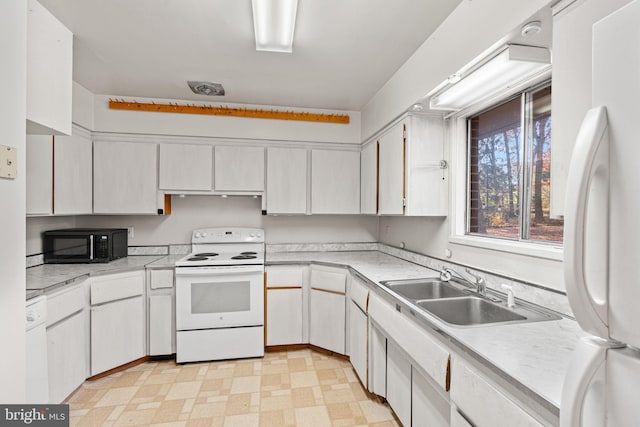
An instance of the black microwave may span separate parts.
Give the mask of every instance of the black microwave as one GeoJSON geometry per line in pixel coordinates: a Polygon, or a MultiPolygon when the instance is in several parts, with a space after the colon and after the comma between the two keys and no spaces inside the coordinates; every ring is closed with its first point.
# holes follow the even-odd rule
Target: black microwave
{"type": "Polygon", "coordinates": [[[44,263],[105,263],[127,256],[128,248],[128,230],[124,228],[113,229],[97,228],[72,228],[46,231],[43,234],[44,256],[44,263]]]}

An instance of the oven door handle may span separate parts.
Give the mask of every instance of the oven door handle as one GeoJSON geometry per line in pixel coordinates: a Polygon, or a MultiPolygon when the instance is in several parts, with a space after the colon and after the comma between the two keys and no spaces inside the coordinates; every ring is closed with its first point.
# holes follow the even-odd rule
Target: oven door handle
{"type": "Polygon", "coordinates": [[[263,265],[256,265],[254,266],[244,266],[240,267],[232,266],[227,267],[223,266],[209,267],[177,267],[175,271],[176,276],[201,276],[208,275],[206,276],[215,275],[238,275],[250,273],[261,273],[265,270],[263,265]]]}

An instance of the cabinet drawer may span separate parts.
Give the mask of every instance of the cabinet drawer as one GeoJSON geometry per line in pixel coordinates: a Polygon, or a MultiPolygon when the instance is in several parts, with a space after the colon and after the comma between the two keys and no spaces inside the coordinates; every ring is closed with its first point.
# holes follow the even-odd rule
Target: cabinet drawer
{"type": "Polygon", "coordinates": [[[446,390],[448,382],[449,353],[447,349],[440,344],[426,332],[413,322],[404,316],[387,302],[372,292],[369,297],[369,316],[385,332],[387,336],[394,340],[415,362],[424,371],[434,380],[436,384],[446,390]]]}
{"type": "Polygon", "coordinates": [[[159,270],[151,269],[150,272],[150,288],[154,289],[173,288],[174,279],[174,269],[166,270],[159,270]]]}
{"type": "Polygon", "coordinates": [[[338,270],[336,271],[331,271],[320,269],[316,267],[312,267],[311,272],[311,278],[310,283],[312,288],[319,290],[323,290],[345,294],[346,286],[346,272],[338,270]]]}
{"type": "Polygon", "coordinates": [[[90,298],[92,306],[109,302],[141,295],[143,294],[144,278],[144,271],[135,271],[137,272],[110,275],[97,277],[92,279],[90,298]]]}
{"type": "Polygon", "coordinates": [[[369,289],[358,279],[353,276],[350,285],[350,297],[366,314],[368,308],[369,289]]]}
{"type": "Polygon", "coordinates": [[[458,358],[454,358],[452,366],[451,391],[451,399],[470,422],[477,427],[526,426],[537,427],[542,425],[501,391],[484,378],[465,362],[458,358]],[[488,406],[486,402],[492,402],[488,406]]]}
{"type": "Polygon", "coordinates": [[[46,323],[47,327],[51,326],[64,319],[84,309],[85,303],[84,280],[83,282],[72,287],[51,295],[47,297],[47,318],[46,323]]]}
{"type": "Polygon", "coordinates": [[[267,275],[267,288],[280,287],[302,287],[303,283],[304,272],[304,268],[278,267],[266,269],[267,275]]]}

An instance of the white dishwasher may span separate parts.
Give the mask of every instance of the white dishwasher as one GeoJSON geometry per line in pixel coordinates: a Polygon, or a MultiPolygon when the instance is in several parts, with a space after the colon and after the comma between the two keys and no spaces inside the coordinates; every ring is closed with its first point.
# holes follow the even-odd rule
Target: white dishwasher
{"type": "Polygon", "coordinates": [[[26,305],[26,372],[26,403],[33,404],[44,404],[49,403],[48,369],[47,350],[46,321],[46,296],[40,296],[27,300],[26,305]]]}

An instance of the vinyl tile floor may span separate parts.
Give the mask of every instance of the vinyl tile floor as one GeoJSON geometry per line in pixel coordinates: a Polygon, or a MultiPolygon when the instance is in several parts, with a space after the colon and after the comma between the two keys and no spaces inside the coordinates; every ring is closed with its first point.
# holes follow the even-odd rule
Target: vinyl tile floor
{"type": "Polygon", "coordinates": [[[100,379],[86,382],[69,398],[71,426],[219,426],[230,427],[275,426],[399,426],[388,405],[367,394],[358,380],[348,360],[307,349],[291,351],[269,352],[262,358],[196,363],[180,365],[171,360],[147,362],[100,379]]]}

